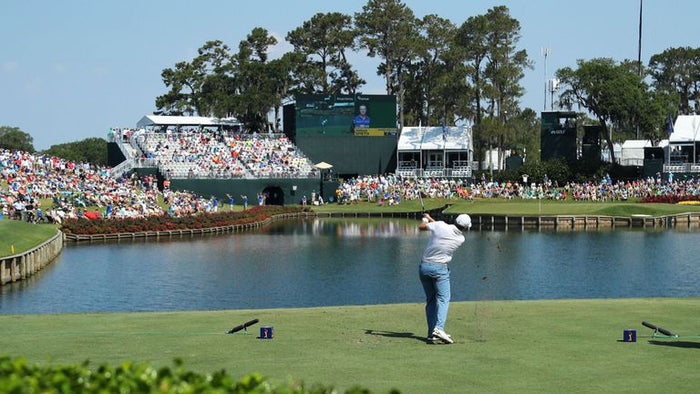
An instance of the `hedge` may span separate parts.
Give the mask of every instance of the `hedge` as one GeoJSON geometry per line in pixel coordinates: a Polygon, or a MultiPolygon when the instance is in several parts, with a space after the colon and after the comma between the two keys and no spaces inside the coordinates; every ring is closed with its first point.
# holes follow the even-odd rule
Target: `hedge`
{"type": "Polygon", "coordinates": [[[659,203],[676,204],[682,202],[700,201],[700,196],[690,195],[682,195],[664,194],[659,195],[651,196],[639,200],[638,203],[659,203]]]}
{"type": "MultiPolygon", "coordinates": [[[[113,393],[297,393],[329,393],[338,392],[334,388],[320,385],[306,387],[303,382],[294,382],[274,386],[266,378],[257,373],[249,374],[237,380],[222,370],[212,373],[201,374],[186,370],[181,359],[174,359],[174,367],[165,367],[157,369],[146,363],[123,362],[117,367],[103,364],[94,369],[89,368],[89,361],[76,365],[43,366],[38,364],[29,364],[26,359],[0,356],[0,390],[7,393],[94,393],[98,392],[113,393]]],[[[369,391],[358,386],[344,392],[348,393],[369,393],[369,391]]]]}
{"type": "Polygon", "coordinates": [[[65,233],[83,235],[109,234],[177,230],[209,228],[252,223],[262,221],[274,215],[288,213],[297,213],[303,211],[302,207],[294,206],[258,206],[244,211],[224,211],[213,213],[205,213],[196,215],[180,217],[173,217],[166,214],[162,216],[154,216],[143,218],[123,218],[119,219],[113,218],[109,219],[103,218],[92,219],[82,218],[64,220],[60,229],[65,233]]]}

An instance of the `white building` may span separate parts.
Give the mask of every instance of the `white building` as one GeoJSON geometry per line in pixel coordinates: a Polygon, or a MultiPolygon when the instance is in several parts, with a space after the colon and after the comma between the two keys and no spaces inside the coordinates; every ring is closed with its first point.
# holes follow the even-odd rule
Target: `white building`
{"type": "Polygon", "coordinates": [[[397,147],[397,174],[404,176],[423,177],[471,177],[472,171],[471,165],[473,158],[473,144],[471,128],[463,126],[457,127],[406,127],[402,128],[397,147]]]}

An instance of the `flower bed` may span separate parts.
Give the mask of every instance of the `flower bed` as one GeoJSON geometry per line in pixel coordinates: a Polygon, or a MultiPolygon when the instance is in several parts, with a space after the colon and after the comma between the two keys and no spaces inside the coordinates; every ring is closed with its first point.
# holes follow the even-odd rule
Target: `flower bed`
{"type": "Polygon", "coordinates": [[[677,204],[681,203],[688,204],[688,202],[693,202],[700,203],[700,196],[688,195],[672,195],[658,195],[644,198],[638,201],[641,203],[658,203],[677,204]]]}
{"type": "Polygon", "coordinates": [[[262,221],[274,215],[301,212],[305,210],[300,207],[278,206],[259,206],[243,211],[225,211],[214,213],[208,213],[183,217],[172,217],[167,215],[142,218],[106,219],[102,218],[94,219],[68,219],[63,222],[61,229],[64,233],[82,235],[112,234],[194,229],[210,228],[253,223],[262,221]]]}

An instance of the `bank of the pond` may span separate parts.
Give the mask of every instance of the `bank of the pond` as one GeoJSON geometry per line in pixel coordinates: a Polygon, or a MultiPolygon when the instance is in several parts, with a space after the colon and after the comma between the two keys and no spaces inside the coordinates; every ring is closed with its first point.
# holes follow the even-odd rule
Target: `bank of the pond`
{"type": "Polygon", "coordinates": [[[124,240],[147,239],[167,239],[189,237],[196,235],[218,234],[235,233],[260,228],[268,225],[275,221],[311,217],[315,217],[315,214],[311,212],[295,212],[293,213],[288,213],[273,215],[263,220],[249,223],[224,226],[219,226],[203,228],[137,232],[105,234],[80,234],[64,233],[65,240],[74,242],[91,241],[124,240]]]}
{"type": "Polygon", "coordinates": [[[26,357],[31,363],[74,364],[89,360],[93,366],[103,363],[117,365],[127,360],[151,363],[156,368],[172,365],[173,358],[182,358],[186,368],[201,372],[211,372],[224,369],[235,377],[256,371],[276,382],[285,382],[290,378],[336,386],[341,391],[357,384],[379,393],[395,388],[404,393],[527,392],[693,392],[700,384],[696,361],[700,340],[687,338],[669,339],[650,338],[651,332],[640,323],[647,320],[682,335],[697,335],[700,330],[695,316],[700,304],[699,298],[624,299],[452,302],[446,328],[457,342],[453,345],[425,345],[424,305],[419,303],[385,305],[310,308],[150,313],[98,313],[42,315],[0,315],[0,345],[4,354],[26,357]],[[247,333],[225,334],[230,328],[255,318],[260,322],[249,328],[247,333]],[[274,338],[270,340],[257,339],[261,326],[273,326],[274,338]],[[636,329],[637,343],[622,342],[624,329],[636,329]]]}
{"type": "Polygon", "coordinates": [[[6,256],[0,257],[0,284],[4,285],[9,283],[27,279],[51,263],[61,252],[63,245],[63,234],[54,228],[54,235],[39,245],[19,253],[6,256]]]}

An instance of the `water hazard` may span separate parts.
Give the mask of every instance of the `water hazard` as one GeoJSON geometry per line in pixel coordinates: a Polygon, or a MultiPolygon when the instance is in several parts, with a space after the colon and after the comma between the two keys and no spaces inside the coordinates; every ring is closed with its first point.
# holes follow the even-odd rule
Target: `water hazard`
{"type": "MultiPolygon", "coordinates": [[[[376,219],[310,219],[279,223],[257,232],[168,240],[68,245],[57,260],[46,269],[28,280],[0,287],[0,313],[60,313],[66,312],[203,310],[296,307],[422,302],[423,292],[417,276],[417,265],[430,234],[417,231],[416,221],[376,219]]],[[[696,263],[700,250],[697,230],[663,229],[564,231],[470,231],[464,246],[456,253],[451,266],[453,300],[662,297],[700,297],[700,264],[696,263]]]]}

